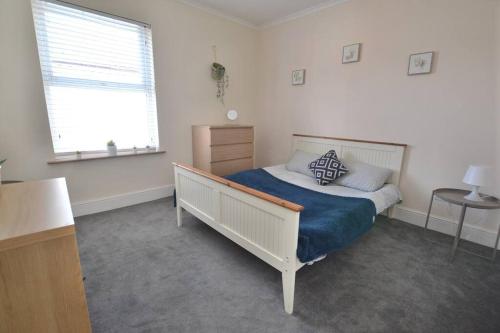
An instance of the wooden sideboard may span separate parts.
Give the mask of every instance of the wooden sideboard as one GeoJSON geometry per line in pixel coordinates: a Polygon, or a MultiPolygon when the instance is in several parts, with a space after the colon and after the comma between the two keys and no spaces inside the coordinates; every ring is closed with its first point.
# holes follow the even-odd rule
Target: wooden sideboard
{"type": "Polygon", "coordinates": [[[5,185],[0,185],[0,332],[92,332],[88,312],[75,233],[74,222],[65,179],[54,179],[5,185]]]}
{"type": "Polygon", "coordinates": [[[218,176],[223,176],[245,170],[254,168],[254,130],[253,126],[244,126],[234,125],[220,126],[198,125],[192,127],[193,159],[193,167],[209,172],[218,176]]]}

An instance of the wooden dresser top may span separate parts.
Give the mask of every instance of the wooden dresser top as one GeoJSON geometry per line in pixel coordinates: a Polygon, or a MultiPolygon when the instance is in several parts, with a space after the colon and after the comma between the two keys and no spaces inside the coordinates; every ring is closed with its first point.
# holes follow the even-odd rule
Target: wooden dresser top
{"type": "Polygon", "coordinates": [[[212,129],[223,129],[240,128],[252,128],[255,126],[251,125],[240,125],[232,124],[229,124],[225,125],[193,125],[193,127],[204,127],[212,129]]]}
{"type": "Polygon", "coordinates": [[[0,185],[0,251],[54,238],[74,234],[74,222],[66,182],[64,178],[43,180],[4,185],[0,185]]]}

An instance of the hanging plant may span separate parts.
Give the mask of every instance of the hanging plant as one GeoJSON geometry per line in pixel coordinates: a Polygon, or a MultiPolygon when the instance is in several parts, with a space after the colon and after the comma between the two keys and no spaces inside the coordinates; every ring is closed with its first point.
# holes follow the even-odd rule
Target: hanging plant
{"type": "Polygon", "coordinates": [[[214,80],[216,81],[217,91],[217,98],[222,102],[220,103],[224,104],[225,89],[229,87],[229,78],[227,74],[226,75],[226,70],[224,66],[218,63],[214,62],[212,65],[212,71],[211,75],[214,80]]]}
{"type": "Polygon", "coordinates": [[[217,46],[213,44],[212,48],[214,61],[211,68],[211,74],[212,78],[216,81],[217,91],[216,95],[218,100],[224,105],[224,101],[225,91],[229,86],[229,78],[227,74],[226,75],[226,70],[224,66],[217,62],[217,46]]]}
{"type": "Polygon", "coordinates": [[[212,78],[217,81],[223,79],[225,75],[225,67],[222,65],[214,62],[212,65],[212,78]]]}

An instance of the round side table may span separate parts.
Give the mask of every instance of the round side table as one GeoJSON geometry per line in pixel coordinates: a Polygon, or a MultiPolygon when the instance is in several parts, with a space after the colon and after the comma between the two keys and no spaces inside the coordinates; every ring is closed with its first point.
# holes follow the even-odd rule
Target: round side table
{"type": "MultiPolygon", "coordinates": [[[[458,189],[446,188],[442,188],[433,190],[428,210],[425,225],[425,230],[427,230],[430,214],[435,196],[446,202],[457,205],[462,207],[458,226],[451,253],[452,259],[454,258],[459,244],[465,216],[467,208],[484,209],[490,210],[495,209],[500,209],[500,200],[494,197],[481,194],[483,201],[469,201],[463,197],[471,192],[470,191],[458,189]]],[[[500,227],[499,227],[492,255],[491,260],[495,261],[500,235],[500,227]]]]}

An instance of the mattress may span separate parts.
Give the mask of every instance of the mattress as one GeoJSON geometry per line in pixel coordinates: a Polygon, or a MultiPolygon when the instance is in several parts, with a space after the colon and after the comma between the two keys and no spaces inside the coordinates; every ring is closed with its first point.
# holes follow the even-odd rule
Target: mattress
{"type": "Polygon", "coordinates": [[[344,186],[334,185],[321,186],[317,184],[313,177],[309,177],[303,174],[287,170],[284,165],[279,165],[263,168],[263,169],[275,177],[283,181],[305,188],[318,192],[337,196],[363,198],[371,200],[375,206],[377,214],[379,214],[402,200],[401,192],[397,186],[392,184],[386,184],[380,189],[374,192],[366,192],[350,188],[344,186]]]}

